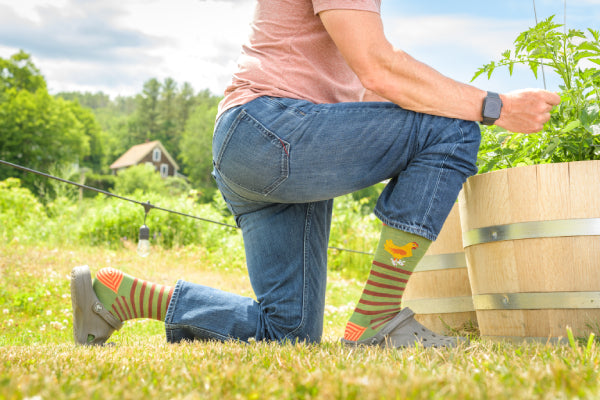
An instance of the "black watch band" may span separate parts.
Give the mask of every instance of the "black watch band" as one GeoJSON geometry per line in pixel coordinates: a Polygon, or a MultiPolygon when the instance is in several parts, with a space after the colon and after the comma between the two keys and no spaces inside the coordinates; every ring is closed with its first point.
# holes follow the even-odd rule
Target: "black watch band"
{"type": "Polygon", "coordinates": [[[482,123],[485,125],[493,125],[500,116],[501,110],[503,105],[502,101],[500,97],[497,93],[491,92],[487,92],[487,96],[485,98],[483,102],[482,111],[482,123]]]}

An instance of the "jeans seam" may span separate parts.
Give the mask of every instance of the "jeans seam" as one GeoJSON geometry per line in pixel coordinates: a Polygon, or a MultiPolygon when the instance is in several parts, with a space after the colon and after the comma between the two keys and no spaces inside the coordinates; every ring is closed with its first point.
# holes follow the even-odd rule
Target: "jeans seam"
{"type": "Polygon", "coordinates": [[[303,271],[302,298],[301,319],[297,327],[292,331],[285,335],[284,339],[291,337],[297,332],[302,329],[305,323],[306,315],[307,312],[306,307],[306,300],[308,288],[307,287],[307,267],[308,269],[307,263],[309,247],[307,243],[308,243],[310,234],[311,224],[311,220],[313,213],[315,205],[314,203],[309,203],[307,206],[307,210],[305,216],[305,227],[303,241],[303,271]]]}
{"type": "Polygon", "coordinates": [[[173,292],[165,317],[165,331],[168,342],[173,342],[173,329],[169,328],[172,326],[171,321],[173,320],[175,311],[180,294],[182,281],[178,281],[175,286],[173,292]]]}
{"type": "Polygon", "coordinates": [[[373,212],[380,221],[385,224],[395,229],[410,233],[421,236],[427,239],[432,241],[436,240],[437,236],[432,232],[428,230],[423,229],[422,226],[417,226],[405,223],[394,221],[388,218],[379,211],[376,208],[373,212]]]}

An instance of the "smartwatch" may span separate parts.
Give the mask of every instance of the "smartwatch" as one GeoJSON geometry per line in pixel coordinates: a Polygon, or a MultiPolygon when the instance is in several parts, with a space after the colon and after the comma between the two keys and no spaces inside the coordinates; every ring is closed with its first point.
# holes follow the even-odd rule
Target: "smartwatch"
{"type": "Polygon", "coordinates": [[[497,93],[491,92],[487,92],[487,95],[483,101],[482,114],[483,119],[482,124],[485,125],[493,125],[500,116],[501,110],[503,105],[502,101],[500,97],[497,93]]]}

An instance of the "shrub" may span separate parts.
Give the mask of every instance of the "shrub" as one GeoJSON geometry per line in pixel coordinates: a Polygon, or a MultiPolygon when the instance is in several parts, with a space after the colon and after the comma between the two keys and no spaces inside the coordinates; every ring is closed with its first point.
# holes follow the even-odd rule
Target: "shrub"
{"type": "Polygon", "coordinates": [[[168,196],[177,196],[188,193],[191,188],[189,184],[182,178],[174,177],[162,178],[159,172],[157,172],[153,166],[145,164],[142,164],[130,167],[125,170],[120,172],[115,179],[114,192],[121,195],[125,196],[140,192],[144,194],[149,194],[153,193],[168,196]]]}
{"type": "MultiPolygon", "coordinates": [[[[116,175],[104,175],[92,173],[86,174],[85,185],[98,189],[106,191],[112,191],[115,185],[116,181],[116,175]]],[[[95,197],[96,193],[92,191],[87,190],[83,193],[85,197],[95,197]]]]}
{"type": "MultiPolygon", "coordinates": [[[[145,222],[150,229],[151,241],[154,245],[160,245],[167,248],[200,243],[209,250],[218,247],[224,236],[228,236],[227,229],[234,230],[229,228],[161,210],[151,209],[145,218],[145,211],[141,205],[99,195],[90,205],[86,214],[82,217],[79,232],[80,239],[89,244],[94,245],[104,244],[112,247],[121,245],[123,241],[137,242],[140,226],[145,222]]],[[[232,224],[232,220],[223,216],[220,211],[210,204],[197,204],[192,198],[181,196],[177,197],[163,196],[156,194],[148,195],[139,190],[133,193],[133,198],[142,199],[158,207],[215,221],[232,224]]]]}
{"type": "Polygon", "coordinates": [[[0,237],[4,240],[11,240],[15,239],[22,240],[39,239],[45,236],[48,217],[43,206],[32,193],[28,189],[21,187],[21,183],[19,179],[15,178],[9,178],[0,182],[0,237]]]}

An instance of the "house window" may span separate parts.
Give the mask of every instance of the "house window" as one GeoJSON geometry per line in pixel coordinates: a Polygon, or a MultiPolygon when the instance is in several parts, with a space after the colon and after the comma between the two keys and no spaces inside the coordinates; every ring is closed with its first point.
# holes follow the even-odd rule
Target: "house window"
{"type": "Polygon", "coordinates": [[[169,165],[164,163],[160,165],[160,173],[162,177],[167,177],[169,174],[169,165]]]}
{"type": "Polygon", "coordinates": [[[157,162],[161,160],[161,150],[158,148],[156,148],[153,150],[152,159],[154,162],[157,162]]]}

